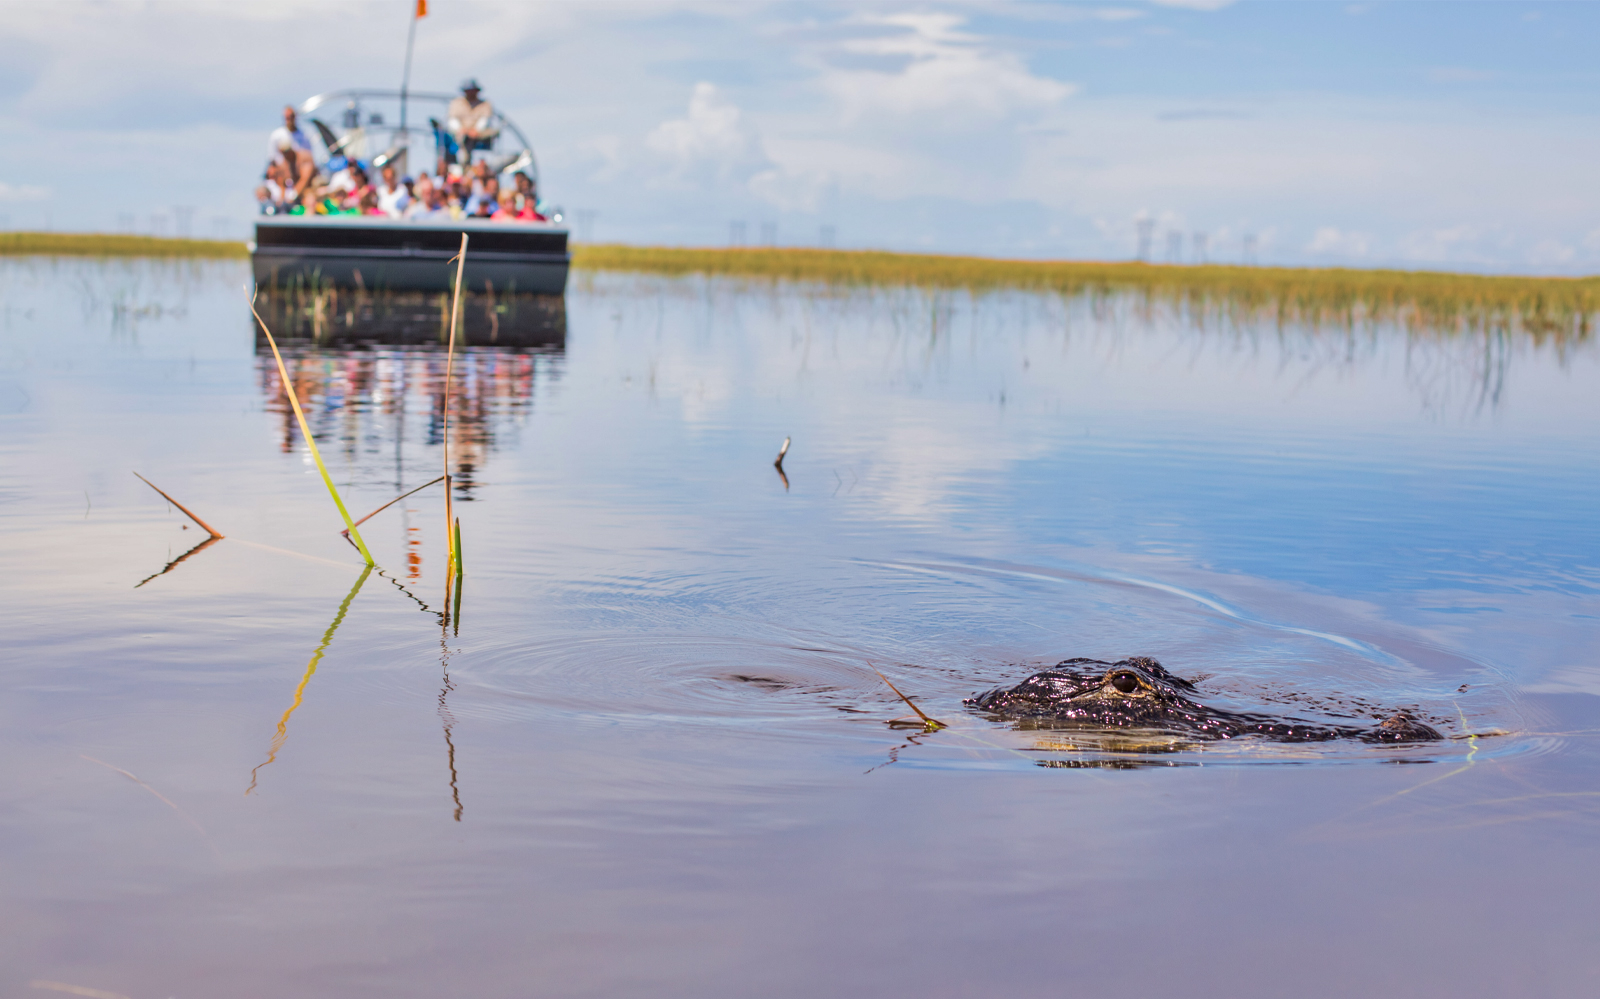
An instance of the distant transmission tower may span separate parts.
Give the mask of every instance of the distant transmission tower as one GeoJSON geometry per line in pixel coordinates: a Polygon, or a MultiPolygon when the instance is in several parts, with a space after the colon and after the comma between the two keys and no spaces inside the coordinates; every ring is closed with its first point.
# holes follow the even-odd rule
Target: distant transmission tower
{"type": "Polygon", "coordinates": [[[745,245],[746,237],[746,223],[742,221],[734,221],[729,223],[729,245],[735,247],[741,247],[745,245]]]}
{"type": "Polygon", "coordinates": [[[1193,263],[1202,264],[1206,263],[1206,254],[1208,237],[1206,233],[1197,231],[1191,234],[1192,253],[1193,263]]]}
{"type": "Polygon", "coordinates": [[[763,222],[761,225],[761,244],[768,247],[774,247],[777,242],[777,222],[763,222]]]}
{"type": "Polygon", "coordinates": [[[1149,262],[1152,248],[1153,233],[1155,225],[1154,219],[1138,219],[1136,223],[1137,231],[1137,244],[1136,259],[1142,262],[1149,262]]]}
{"type": "Polygon", "coordinates": [[[1243,237],[1243,263],[1254,266],[1257,262],[1257,236],[1253,233],[1246,233],[1243,237]]]}
{"type": "Polygon", "coordinates": [[[1180,263],[1181,259],[1183,238],[1180,232],[1169,230],[1167,234],[1166,262],[1170,264],[1180,263]]]}

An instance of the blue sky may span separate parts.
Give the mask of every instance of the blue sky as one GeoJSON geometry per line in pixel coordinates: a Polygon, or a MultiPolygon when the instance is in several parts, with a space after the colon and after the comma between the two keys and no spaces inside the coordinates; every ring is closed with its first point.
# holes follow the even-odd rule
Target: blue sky
{"type": "MultiPolygon", "coordinates": [[[[434,0],[418,31],[413,86],[445,90],[472,73],[535,142],[547,195],[590,218],[594,240],[718,246],[740,220],[753,241],[769,225],[782,245],[815,245],[830,226],[838,245],[1015,256],[1115,259],[1133,256],[1139,219],[1149,219],[1158,261],[1176,234],[1179,259],[1195,260],[1200,233],[1210,260],[1297,263],[1563,273],[1600,273],[1599,72],[1587,51],[1600,36],[1600,6],[1583,3],[687,3],[487,4],[434,0]]],[[[10,228],[116,229],[131,213],[139,230],[173,226],[173,205],[194,207],[193,231],[244,236],[252,211],[249,192],[280,104],[336,87],[397,85],[410,3],[24,3],[0,0],[0,122],[13,140],[0,151],[0,216],[10,228]]]]}

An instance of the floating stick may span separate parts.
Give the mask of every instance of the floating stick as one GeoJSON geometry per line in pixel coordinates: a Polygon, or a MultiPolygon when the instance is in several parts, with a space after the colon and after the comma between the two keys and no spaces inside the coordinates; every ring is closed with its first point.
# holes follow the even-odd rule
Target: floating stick
{"type": "Polygon", "coordinates": [[[791,439],[787,435],[774,462],[775,467],[782,473],[783,462],[791,443],[791,439]]]}
{"type": "Polygon", "coordinates": [[[221,539],[225,537],[208,525],[191,511],[138,473],[132,473],[161,495],[170,503],[181,511],[210,535],[212,539],[221,539]]]}
{"type": "MultiPolygon", "coordinates": [[[[430,481],[396,497],[355,522],[354,526],[358,526],[394,504],[425,488],[443,480],[446,477],[442,475],[430,481]]],[[[339,532],[348,538],[350,531],[346,530],[339,532]]]]}
{"type": "Polygon", "coordinates": [[[357,530],[341,498],[321,457],[304,415],[280,352],[268,327],[255,308],[255,294],[250,299],[251,311],[267,338],[273,353],[282,379],[283,387],[290,401],[304,437],[326,486],[347,526],[348,533],[368,565],[373,565],[374,561],[357,530]]]}
{"type": "Polygon", "coordinates": [[[869,660],[868,664],[901,700],[909,706],[923,722],[924,730],[930,732],[949,727],[945,724],[929,717],[903,693],[883,674],[869,660]]]}

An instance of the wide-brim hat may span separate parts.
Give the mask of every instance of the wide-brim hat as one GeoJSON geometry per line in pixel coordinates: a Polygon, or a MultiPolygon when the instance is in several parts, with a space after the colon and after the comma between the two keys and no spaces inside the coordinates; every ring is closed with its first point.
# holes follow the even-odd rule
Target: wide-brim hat
{"type": "Polygon", "coordinates": [[[475,78],[468,78],[463,80],[459,88],[462,92],[477,91],[481,91],[481,87],[475,78]]]}

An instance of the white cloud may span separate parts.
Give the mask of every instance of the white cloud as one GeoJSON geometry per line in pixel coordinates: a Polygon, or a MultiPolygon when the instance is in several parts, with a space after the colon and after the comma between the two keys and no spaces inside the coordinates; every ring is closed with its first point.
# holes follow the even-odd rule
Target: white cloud
{"type": "Polygon", "coordinates": [[[1316,255],[1351,257],[1357,258],[1366,256],[1370,246],[1370,237],[1364,233],[1343,231],[1338,228],[1329,226],[1317,229],[1312,239],[1306,246],[1306,252],[1316,255]]]}
{"type": "Polygon", "coordinates": [[[1536,266],[1555,266],[1568,264],[1574,260],[1577,254],[1575,248],[1555,239],[1544,239],[1535,244],[1527,253],[1527,261],[1536,266]]]}
{"type": "Polygon", "coordinates": [[[899,29],[887,34],[850,39],[839,44],[837,51],[863,62],[874,60],[883,68],[830,64],[823,74],[819,85],[836,99],[847,124],[870,118],[918,118],[918,127],[942,129],[950,125],[966,125],[975,119],[993,121],[1018,113],[1052,108],[1076,91],[1074,86],[1033,74],[1019,56],[986,43],[981,37],[958,30],[966,21],[961,16],[939,13],[905,13],[885,16],[864,16],[855,20],[857,25],[899,29]]]}
{"type": "Polygon", "coordinates": [[[38,201],[46,199],[51,193],[48,187],[27,184],[15,185],[0,181],[0,201],[38,201]]]}
{"type": "Polygon", "coordinates": [[[672,162],[673,179],[726,182],[748,180],[751,175],[770,165],[756,130],[745,120],[740,108],[723,98],[714,84],[702,81],[693,87],[686,117],[663,121],[645,139],[645,146],[672,162]]]}
{"type": "Polygon", "coordinates": [[[1209,12],[1219,10],[1233,4],[1237,0],[1148,0],[1157,6],[1186,9],[1209,12]]]}

